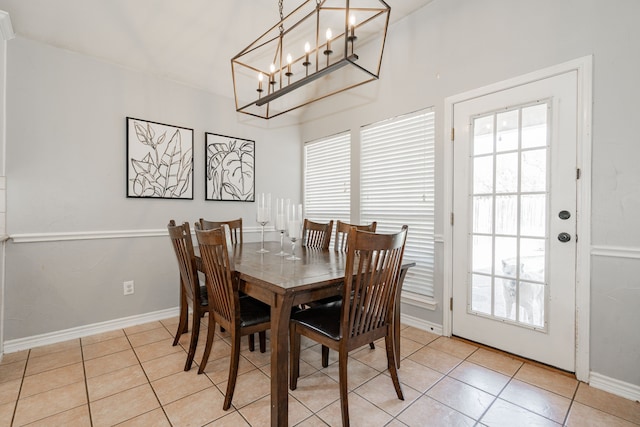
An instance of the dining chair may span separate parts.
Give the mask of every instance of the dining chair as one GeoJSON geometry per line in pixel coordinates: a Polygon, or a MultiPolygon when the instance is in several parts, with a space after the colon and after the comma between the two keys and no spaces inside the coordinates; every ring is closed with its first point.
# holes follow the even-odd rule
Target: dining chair
{"type": "Polygon", "coordinates": [[[201,319],[208,311],[208,298],[206,286],[200,283],[196,266],[196,262],[189,223],[187,222],[177,226],[174,220],[170,220],[167,228],[177,259],[180,275],[180,299],[181,297],[179,324],[173,342],[173,346],[177,345],[181,335],[188,331],[188,313],[190,304],[192,308],[192,318],[191,337],[184,370],[187,371],[191,368],[197,345],[199,335],[201,319]]]}
{"type": "Polygon", "coordinates": [[[387,364],[397,396],[400,400],[404,399],[398,375],[394,342],[394,306],[400,292],[399,280],[407,232],[406,224],[398,234],[381,234],[359,231],[354,227],[349,232],[349,242],[345,270],[345,282],[342,301],[310,308],[292,314],[290,324],[290,390],[296,390],[299,373],[301,334],[338,352],[340,398],[343,426],[349,426],[347,375],[348,353],[377,339],[384,337],[387,357],[387,364]]]}
{"type": "Polygon", "coordinates": [[[328,250],[331,239],[333,224],[333,220],[329,221],[329,223],[320,223],[305,219],[303,224],[302,245],[307,248],[313,248],[325,250],[328,250]]]}
{"type": "Polygon", "coordinates": [[[206,344],[199,370],[199,374],[205,370],[210,352],[213,345],[215,324],[219,324],[229,331],[231,336],[231,352],[229,373],[223,409],[229,409],[233,396],[237,377],[240,352],[240,337],[258,332],[263,333],[270,328],[270,306],[248,296],[240,298],[238,286],[238,280],[234,270],[233,257],[229,257],[230,245],[230,238],[228,226],[224,223],[221,228],[209,230],[196,230],[196,235],[205,276],[209,302],[209,325],[206,344]]]}
{"type": "MultiPolygon", "coordinates": [[[[226,221],[211,221],[200,218],[195,224],[195,230],[210,230],[220,228],[223,224],[227,224],[229,232],[227,236],[230,238],[230,245],[242,244],[243,240],[242,231],[242,218],[226,221]]],[[[262,331],[259,335],[259,344],[260,352],[263,353],[266,351],[266,334],[262,331]]],[[[255,339],[253,334],[248,335],[248,347],[252,353],[255,349],[255,339]]],[[[225,332],[225,328],[220,324],[220,332],[225,332]]],[[[245,296],[243,293],[240,293],[241,298],[245,296]]],[[[239,246],[239,247],[241,251],[241,246],[239,246]]]]}
{"type": "Polygon", "coordinates": [[[229,226],[231,239],[232,244],[243,244],[243,233],[242,218],[235,219],[226,221],[214,221],[206,220],[200,217],[199,223],[202,230],[208,230],[216,228],[220,228],[221,224],[226,224],[229,226]]]}

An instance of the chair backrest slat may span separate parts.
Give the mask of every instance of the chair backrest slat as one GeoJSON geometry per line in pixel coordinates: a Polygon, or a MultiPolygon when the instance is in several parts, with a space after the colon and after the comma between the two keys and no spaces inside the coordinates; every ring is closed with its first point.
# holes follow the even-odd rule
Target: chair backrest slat
{"type": "Polygon", "coordinates": [[[304,247],[317,249],[328,250],[331,238],[333,225],[333,220],[329,221],[329,223],[319,223],[305,219],[303,227],[303,237],[302,244],[304,247]]]}
{"type": "Polygon", "coordinates": [[[228,226],[224,224],[219,228],[208,230],[195,230],[206,279],[206,284],[209,295],[209,305],[216,314],[231,325],[239,319],[239,302],[234,270],[232,260],[229,256],[229,249],[227,243],[228,226]]]}
{"type": "Polygon", "coordinates": [[[356,227],[357,230],[362,231],[376,232],[377,222],[373,221],[371,224],[361,225],[355,225],[344,222],[337,220],[336,223],[336,228],[334,242],[334,250],[340,252],[346,252],[348,248],[348,235],[351,227],[356,227]]]}
{"type": "Polygon", "coordinates": [[[193,301],[199,301],[199,297],[200,287],[197,272],[196,263],[190,229],[188,221],[180,225],[176,225],[174,220],[171,219],[167,227],[173,248],[175,252],[179,268],[181,282],[184,290],[188,298],[193,301]]]}

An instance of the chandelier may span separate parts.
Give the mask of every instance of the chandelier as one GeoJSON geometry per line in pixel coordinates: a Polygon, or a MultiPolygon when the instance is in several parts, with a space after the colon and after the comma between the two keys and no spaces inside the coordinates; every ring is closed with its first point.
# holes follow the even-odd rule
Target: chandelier
{"type": "Polygon", "coordinates": [[[236,111],[266,119],[275,117],[327,97],[378,79],[389,20],[390,7],[382,0],[306,0],[285,17],[283,13],[283,0],[278,1],[280,21],[238,54],[231,61],[236,111]]]}

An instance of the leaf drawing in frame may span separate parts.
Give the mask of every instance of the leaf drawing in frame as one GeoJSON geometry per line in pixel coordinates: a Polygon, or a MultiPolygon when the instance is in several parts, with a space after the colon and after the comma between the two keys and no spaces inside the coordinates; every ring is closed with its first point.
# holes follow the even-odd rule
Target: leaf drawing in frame
{"type": "Polygon", "coordinates": [[[206,153],[206,180],[205,184],[206,190],[205,200],[230,201],[245,201],[250,202],[254,201],[255,167],[254,163],[255,157],[255,141],[210,133],[205,133],[206,153]]]}
{"type": "Polygon", "coordinates": [[[159,198],[172,199],[193,199],[193,129],[179,127],[127,117],[127,197],[159,198]]]}

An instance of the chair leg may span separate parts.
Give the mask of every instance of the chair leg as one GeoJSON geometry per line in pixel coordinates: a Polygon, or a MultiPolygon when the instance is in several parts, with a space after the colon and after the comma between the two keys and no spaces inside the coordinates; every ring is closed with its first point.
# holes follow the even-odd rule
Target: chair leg
{"type": "Polygon", "coordinates": [[[396,358],[395,351],[395,344],[394,340],[392,336],[388,334],[385,338],[385,343],[387,355],[388,363],[388,367],[393,383],[398,399],[404,400],[403,394],[399,380],[397,368],[396,358]]]}
{"type": "Polygon", "coordinates": [[[179,322],[172,346],[176,346],[177,345],[182,334],[188,332],[188,301],[181,286],[180,293],[180,311],[179,322]]]}
{"type": "Polygon", "coordinates": [[[255,348],[254,334],[249,334],[248,337],[248,341],[249,351],[252,352],[256,349],[255,348]]]}
{"type": "Polygon", "coordinates": [[[191,368],[197,345],[200,329],[200,323],[201,317],[195,312],[192,317],[193,321],[190,343],[187,358],[184,369],[185,371],[189,371],[191,368]]]}
{"type": "Polygon", "coordinates": [[[264,331],[262,331],[258,333],[259,337],[259,346],[261,354],[266,352],[266,332],[264,331]]]}
{"type": "Polygon", "coordinates": [[[374,350],[375,349],[375,345],[374,342],[371,342],[369,343],[370,349],[374,350]]]}
{"type": "Polygon", "coordinates": [[[231,335],[232,346],[231,350],[230,365],[228,381],[223,408],[223,410],[227,410],[230,408],[237,378],[239,361],[240,351],[240,336],[239,331],[232,331],[231,335]]]}
{"type": "Polygon", "coordinates": [[[346,351],[344,352],[340,351],[339,354],[339,383],[341,404],[342,422],[343,427],[349,427],[348,395],[347,372],[348,355],[346,351]]]}
{"type": "Polygon", "coordinates": [[[210,354],[211,349],[215,338],[215,321],[211,315],[209,320],[209,324],[207,333],[207,337],[206,341],[205,348],[203,355],[198,372],[198,374],[202,374],[206,367],[210,354]]]}
{"type": "Polygon", "coordinates": [[[300,336],[297,332],[295,328],[295,324],[291,324],[289,329],[290,339],[290,350],[289,354],[290,360],[290,389],[294,391],[297,387],[297,382],[299,375],[299,362],[301,341],[300,336]]]}
{"type": "Polygon", "coordinates": [[[329,354],[329,348],[326,346],[322,345],[321,347],[322,353],[322,360],[321,358],[322,367],[325,368],[328,366],[329,354]]]}

